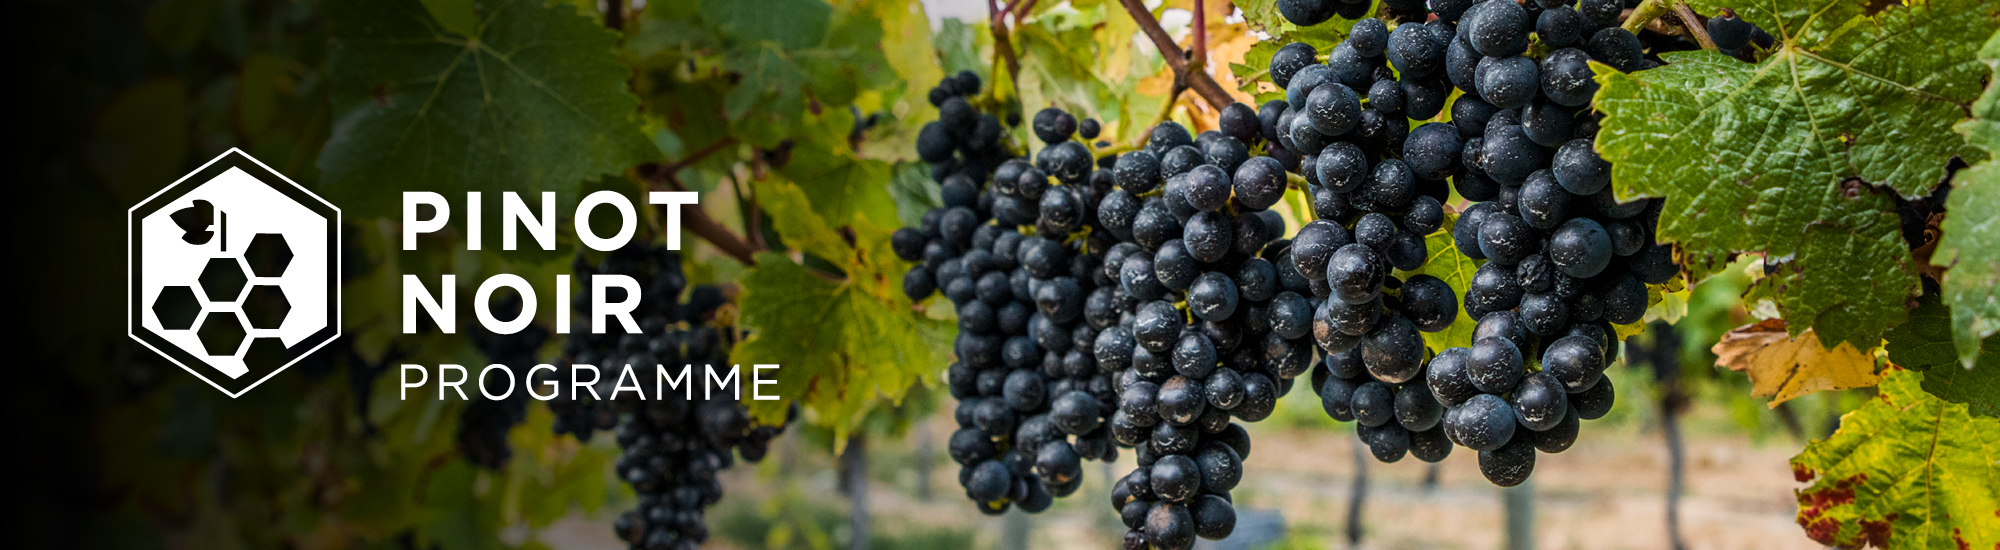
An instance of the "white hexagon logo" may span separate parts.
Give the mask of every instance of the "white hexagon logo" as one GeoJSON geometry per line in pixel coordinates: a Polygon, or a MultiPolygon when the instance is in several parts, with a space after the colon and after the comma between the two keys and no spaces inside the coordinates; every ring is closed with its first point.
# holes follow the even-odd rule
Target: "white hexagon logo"
{"type": "Polygon", "coordinates": [[[340,336],[340,210],[242,151],[233,148],[128,210],[128,335],[232,397],[240,396],[340,336]]]}

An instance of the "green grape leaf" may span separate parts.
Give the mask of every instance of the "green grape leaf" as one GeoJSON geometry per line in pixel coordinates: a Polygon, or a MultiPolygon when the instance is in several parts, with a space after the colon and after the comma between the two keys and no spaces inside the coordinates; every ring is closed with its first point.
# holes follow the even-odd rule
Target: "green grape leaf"
{"type": "MultiPolygon", "coordinates": [[[[1300,27],[1283,18],[1277,7],[1279,0],[1247,0],[1236,3],[1250,27],[1268,34],[1280,45],[1288,42],[1303,41],[1313,45],[1323,54],[1344,39],[1355,21],[1335,16],[1324,22],[1310,27],[1300,27]]],[[[1378,3],[1369,10],[1370,14],[1377,13],[1382,7],[1378,3]]]]}
{"type": "MultiPolygon", "coordinates": [[[[1869,16],[1869,3],[1861,0],[1766,1],[1734,6],[1744,18],[1771,32],[1779,41],[1760,64],[1745,63],[1712,51],[1664,53],[1668,65],[1627,75],[1593,64],[1602,87],[1594,103],[1606,115],[1596,146],[1612,167],[1619,198],[1667,197],[1658,236],[1680,244],[1697,279],[1713,273],[1737,252],[1761,252],[1777,272],[1759,283],[1754,296],[1772,298],[1794,331],[1814,328],[1828,347],[1847,341],[1863,349],[1875,348],[1884,329],[1900,324],[1918,283],[1911,256],[1899,237],[1891,193],[1919,197],[1944,177],[1947,161],[1955,155],[1984,156],[1945,135],[1977,94],[1982,68],[1973,58],[1974,45],[1961,37],[1990,35],[1994,26],[1987,4],[1973,0],[1945,0],[1890,7],[1869,16]]],[[[1714,2],[1696,2],[1712,12],[1714,2]]]]}
{"type": "MultiPolygon", "coordinates": [[[[1941,286],[1953,311],[1952,327],[1959,360],[1970,367],[1980,350],[1979,342],[2000,331],[2000,296],[1995,289],[2000,287],[2000,222],[1992,214],[1994,205],[2000,205],[2000,168],[1992,159],[1956,173],[1954,180],[1955,187],[1947,201],[1947,213],[1940,226],[1942,234],[1932,258],[1932,264],[1950,266],[1943,276],[1941,286]]],[[[2000,151],[2000,86],[1988,88],[1973,106],[1973,118],[1960,123],[1956,128],[1972,146],[1985,150],[1990,158],[2000,151]]],[[[1995,32],[1980,49],[1979,60],[2000,74],[2000,32],[1995,32]]]]}
{"type": "Polygon", "coordinates": [[[701,131],[681,134],[689,146],[720,138],[720,131],[760,148],[772,149],[812,128],[830,110],[842,111],[868,90],[893,88],[903,83],[883,53],[884,25],[867,7],[848,3],[836,8],[821,0],[783,0],[776,5],[728,0],[702,0],[698,9],[670,5],[662,10],[648,9],[626,44],[626,53],[642,69],[636,88],[650,99],[648,111],[661,113],[669,126],[681,131],[684,118],[692,117],[701,131]],[[680,100],[696,102],[691,106],[673,105],[680,100]]]}
{"type": "Polygon", "coordinates": [[[808,411],[807,420],[833,429],[843,439],[881,399],[898,404],[913,385],[945,368],[953,332],[948,324],[918,316],[901,292],[902,267],[889,247],[888,231],[872,224],[864,214],[853,218],[852,243],[812,209],[805,192],[788,181],[759,182],[760,198],[778,231],[792,247],[835,263],[848,274],[845,279],[830,278],[809,270],[782,253],[758,253],[755,265],[742,280],[741,323],[751,334],[735,346],[731,356],[736,363],[783,365],[772,377],[777,383],[763,393],[782,397],[779,401],[748,401],[753,416],[772,424],[785,418],[788,403],[797,402],[808,411]]]}
{"type": "Polygon", "coordinates": [[[548,7],[536,0],[500,0],[475,6],[480,21],[475,37],[447,32],[420,4],[411,0],[365,0],[325,5],[333,36],[328,64],[337,116],[319,163],[332,199],[362,216],[393,215],[400,202],[394,189],[424,189],[452,195],[468,191],[554,192],[571,201],[579,182],[658,158],[658,150],[640,130],[637,100],[627,88],[631,74],[615,54],[617,35],[563,7],[548,7]]]}
{"type": "Polygon", "coordinates": [[[780,171],[783,176],[795,183],[806,195],[813,210],[824,219],[835,224],[854,218],[856,214],[864,214],[871,220],[898,220],[897,204],[890,195],[887,183],[891,182],[894,168],[889,162],[857,158],[845,150],[845,145],[832,145],[808,141],[793,147],[790,159],[780,171]]]}
{"type": "MultiPolygon", "coordinates": [[[[984,52],[991,50],[990,35],[983,33],[983,26],[963,22],[955,18],[944,19],[941,26],[931,37],[932,45],[936,53],[938,65],[943,69],[944,74],[954,75],[961,71],[969,70],[980,75],[983,81],[990,80],[988,64],[984,52]]],[[[932,83],[917,82],[916,84],[927,85],[932,83]]]]}
{"type": "Polygon", "coordinates": [[[1946,401],[1967,404],[1972,415],[2000,418],[2000,335],[1988,337],[1984,342],[1982,350],[1974,367],[1968,370],[1953,362],[1937,366],[1925,371],[1924,390],[1946,401]]]}
{"type": "MultiPolygon", "coordinates": [[[[1424,265],[1414,271],[1395,271],[1394,276],[1405,280],[1414,275],[1427,274],[1441,279],[1451,287],[1455,296],[1463,297],[1480,264],[1459,252],[1453,243],[1452,230],[1458,215],[1448,212],[1445,223],[1438,232],[1426,236],[1425,241],[1429,256],[1424,265]]],[[[1456,319],[1444,331],[1421,333],[1432,353],[1453,347],[1470,347],[1476,321],[1470,318],[1460,302],[1456,319]]]]}
{"type": "Polygon", "coordinates": [[[774,0],[762,2],[744,2],[736,0],[700,0],[700,15],[724,34],[741,41],[750,42],[772,42],[784,49],[799,49],[819,44],[832,24],[833,8],[824,0],[774,0]]]}
{"type": "Polygon", "coordinates": [[[1280,42],[1273,40],[1265,40],[1255,44],[1246,52],[1242,63],[1231,63],[1229,69],[1241,84],[1240,90],[1256,95],[1259,82],[1271,82],[1268,71],[1271,60],[1282,46],[1280,42]]]}
{"type": "Polygon", "coordinates": [[[1891,329],[1884,334],[1885,345],[1891,361],[1902,367],[1922,371],[1941,366],[1958,367],[1957,354],[1953,346],[1950,322],[1951,315],[1950,308],[1941,303],[1937,293],[1928,293],[1918,299],[1918,306],[1910,311],[1908,322],[1891,329]]]}
{"type": "Polygon", "coordinates": [[[2000,420],[1970,416],[1965,405],[1944,402],[1918,388],[1928,374],[1892,368],[1879,386],[1880,394],[1843,418],[1836,434],[1811,443],[1790,462],[1796,478],[1812,485],[1796,492],[1800,510],[1796,519],[1811,539],[1830,546],[1859,547],[1866,544],[1885,549],[1993,548],[2000,540],[2000,476],[2000,420]]]}

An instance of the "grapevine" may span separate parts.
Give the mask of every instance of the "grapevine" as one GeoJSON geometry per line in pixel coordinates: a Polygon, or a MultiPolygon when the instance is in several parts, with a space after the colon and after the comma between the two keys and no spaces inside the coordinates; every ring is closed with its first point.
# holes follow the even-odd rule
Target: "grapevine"
{"type": "MultiPolygon", "coordinates": [[[[1799,544],[1846,548],[1984,548],[2000,544],[1994,441],[2000,441],[2000,266],[1992,217],[2000,180],[2000,24],[1993,0],[1359,0],[989,1],[967,13],[911,1],[246,2],[144,3],[107,11],[37,2],[20,13],[34,79],[22,157],[28,275],[22,439],[37,442],[28,489],[48,503],[25,522],[28,546],[563,548],[574,531],[633,549],[879,546],[907,529],[867,527],[955,476],[950,529],[1000,529],[1002,542],[1168,550],[1265,536],[1274,505],[1291,535],[1274,545],[1319,547],[1324,520],[1267,491],[1300,446],[1332,444],[1356,457],[1345,505],[1350,545],[1400,527],[1374,520],[1367,472],[1428,467],[1425,489],[1465,482],[1502,494],[1511,542],[1537,486],[1575,487],[1573,464],[1615,443],[1664,441],[1667,547],[1700,546],[1738,533],[1704,528],[1702,464],[1792,484],[1799,544]],[[222,154],[246,155],[338,210],[338,328],[328,345],[279,353],[262,337],[254,392],[212,393],[201,365],[134,339],[136,254],[114,235],[150,197],[222,154]],[[654,367],[739,369],[741,396],[653,391],[654,367]],[[1787,476],[1682,448],[1711,437],[1739,437],[1791,457],[1787,476]],[[631,325],[592,331],[593,298],[635,304],[631,325]],[[838,453],[841,497],[814,490],[838,453]],[[639,290],[591,296],[605,277],[631,278],[639,290]],[[488,327],[488,318],[526,320],[515,332],[488,327]],[[628,364],[647,391],[618,386],[628,364]],[[445,305],[414,309],[415,289],[445,305]]],[[[265,314],[297,304],[204,295],[198,316],[251,302],[265,314]]],[[[1580,543],[1602,545],[1578,524],[1542,522],[1580,543]]]]}

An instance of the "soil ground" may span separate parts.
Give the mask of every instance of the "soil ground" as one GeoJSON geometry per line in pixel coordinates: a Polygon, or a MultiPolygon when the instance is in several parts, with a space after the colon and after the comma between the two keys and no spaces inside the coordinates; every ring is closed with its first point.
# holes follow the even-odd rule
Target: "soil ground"
{"type": "MultiPolygon", "coordinates": [[[[1659,434],[1631,422],[1603,427],[1586,422],[1580,443],[1565,453],[1539,456],[1534,475],[1535,548],[1551,550],[1669,550],[1664,508],[1669,456],[1659,434]]],[[[1797,445],[1787,440],[1756,446],[1747,436],[1699,432],[1689,436],[1681,532],[1688,550],[1818,550],[1794,522],[1793,480],[1787,464],[1797,445]]],[[[1428,465],[1410,458],[1387,465],[1368,460],[1361,549],[1501,549],[1504,515],[1500,491],[1479,475],[1476,455],[1458,448],[1439,468],[1435,486],[1425,486],[1428,465]]],[[[1345,528],[1356,464],[1351,433],[1332,429],[1252,426],[1254,447],[1242,485],[1233,493],[1239,509],[1282,516],[1285,539],[1260,548],[1347,548],[1345,528]]],[[[914,531],[956,531],[975,548],[999,548],[1004,520],[980,515],[958,494],[956,465],[941,457],[931,475],[935,495],[928,501],[917,499],[908,440],[879,445],[872,459],[871,508],[878,533],[891,538],[914,531]]],[[[725,482],[731,494],[710,513],[712,527],[729,514],[773,516],[767,503],[789,484],[810,508],[819,509],[831,541],[845,540],[845,499],[837,494],[832,458],[824,453],[799,451],[800,438],[788,436],[773,458],[757,468],[733,468],[725,482]]],[[[1108,504],[1107,468],[1089,463],[1084,487],[1030,521],[1029,548],[1116,548],[1123,532],[1108,504]]],[[[619,548],[602,513],[593,518],[578,514],[541,532],[539,539],[555,548],[619,548]]],[[[706,548],[748,550],[762,543],[718,535],[706,548]]],[[[950,421],[948,417],[934,420],[938,455],[950,421]]],[[[1132,468],[1131,452],[1108,470],[1119,476],[1132,468]]]]}

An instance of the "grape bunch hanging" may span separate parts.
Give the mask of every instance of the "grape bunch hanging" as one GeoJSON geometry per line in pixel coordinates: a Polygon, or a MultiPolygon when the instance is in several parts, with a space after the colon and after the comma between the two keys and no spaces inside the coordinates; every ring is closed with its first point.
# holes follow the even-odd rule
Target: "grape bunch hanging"
{"type": "MultiPolygon", "coordinates": [[[[1111,240],[1098,221],[1094,206],[1111,185],[1109,171],[1094,168],[1088,147],[1069,138],[1080,130],[1078,122],[1067,114],[1043,112],[1034,119],[1035,132],[1048,144],[1032,162],[1014,156],[998,116],[978,112],[968,100],[980,91],[979,77],[969,72],[947,78],[929,93],[940,118],[921,129],[917,149],[939,182],[943,205],[924,214],[919,227],[900,228],[892,236],[892,249],[902,259],[919,263],[904,276],[904,292],[915,302],[942,291],[956,310],[960,330],[946,378],[951,393],[958,401],[955,417],[958,427],[949,440],[950,455],[961,466],[959,482],[980,512],[999,515],[1014,506],[1031,513],[1043,511],[1057,498],[1073,494],[1081,485],[1083,460],[1115,460],[1117,453],[1103,420],[1115,405],[1110,376],[1099,368],[1089,348],[1103,326],[1086,318],[1086,297],[1096,297],[1112,280],[1102,275],[1100,256],[1111,240]]],[[[1095,120],[1080,124],[1085,140],[1098,134],[1095,120]]]]}
{"type": "MultiPolygon", "coordinates": [[[[529,398],[524,391],[508,391],[508,378],[490,377],[480,381],[487,386],[485,395],[508,394],[507,398],[498,400],[483,399],[469,403],[461,414],[457,437],[459,449],[469,461],[492,470],[500,470],[512,455],[506,433],[525,420],[529,398]]],[[[537,356],[542,346],[551,336],[551,332],[541,325],[532,323],[514,334],[496,334],[479,327],[472,337],[475,346],[493,365],[534,365],[542,363],[537,356]]],[[[517,319],[523,306],[522,297],[510,289],[494,306],[494,313],[498,318],[517,319]]]]}
{"type": "Polygon", "coordinates": [[[1293,268],[1283,218],[1269,209],[1281,201],[1289,184],[1284,161],[1251,152],[1263,141],[1255,112],[1236,103],[1222,110],[1219,128],[1193,136],[1180,124],[1166,120],[1150,129],[1145,147],[1116,157],[1113,172],[1117,186],[1098,206],[1098,217],[1119,241],[1106,255],[1105,275],[1116,274],[1118,284],[1091,298],[1090,316],[1109,326],[1097,338],[1092,349],[1100,365],[1117,375],[1118,403],[1109,423],[1116,443],[1135,449],[1138,467],[1113,484],[1111,504],[1129,530],[1124,538],[1126,548],[1189,548],[1197,538],[1222,539],[1234,531],[1235,513],[1231,492],[1241,480],[1251,444],[1247,431],[1233,421],[1254,422],[1267,418],[1298,376],[1310,370],[1315,357],[1310,331],[1313,285],[1293,268]]]}
{"type": "MultiPolygon", "coordinates": [[[[1593,60],[1627,72],[1655,67],[1638,37],[1617,26],[1623,6],[1616,0],[1489,2],[1432,2],[1429,7],[1386,4],[1390,16],[1404,20],[1391,31],[1382,19],[1361,19],[1321,65],[1308,44],[1287,44],[1272,58],[1271,75],[1293,104],[1304,99],[1305,109],[1289,119],[1276,100],[1264,110],[1281,112],[1274,129],[1298,155],[1322,213],[1381,201],[1366,189],[1413,173],[1424,194],[1401,220],[1406,227],[1435,230],[1444,219],[1431,202],[1448,176],[1459,195],[1473,204],[1458,217],[1451,235],[1454,247],[1469,258],[1483,261],[1464,292],[1464,312],[1476,322],[1472,347],[1440,350],[1427,364],[1399,360],[1372,335],[1352,345],[1359,329],[1406,324],[1380,314],[1371,290],[1383,269],[1346,241],[1364,242],[1387,226],[1365,214],[1343,235],[1339,225],[1307,226],[1293,242],[1302,272],[1322,264],[1335,297],[1315,320],[1315,334],[1327,356],[1314,378],[1326,412],[1336,420],[1357,422],[1357,434],[1379,461],[1393,462],[1408,454],[1429,462],[1444,459],[1454,444],[1477,451],[1483,475],[1499,486],[1519,485],[1532,471],[1536,452],[1562,452],[1576,441],[1581,420],[1602,417],[1612,406],[1613,390],[1603,372],[1618,351],[1614,325],[1638,322],[1648,306],[1647,284],[1663,284],[1678,274],[1671,248],[1653,242],[1660,201],[1618,202],[1610,187],[1610,166],[1594,152],[1597,115],[1588,105],[1597,87],[1588,63],[1593,60]],[[1370,135],[1377,118],[1433,119],[1448,108],[1451,122],[1424,122],[1402,134],[1400,119],[1382,134],[1370,135]],[[1356,120],[1352,146],[1340,143],[1322,112],[1356,120]],[[1331,249],[1329,263],[1317,264],[1308,252],[1331,249]],[[1400,150],[1400,160],[1376,158],[1400,150]],[[1341,188],[1362,189],[1341,199],[1341,188]]],[[[1402,282],[1399,299],[1410,325],[1448,325],[1458,309],[1443,281],[1419,275],[1402,282]]]]}
{"type": "MultiPolygon", "coordinates": [[[[684,303],[680,299],[688,284],[677,251],[635,244],[609,253],[598,265],[588,265],[580,256],[573,267],[583,288],[594,288],[589,279],[598,274],[630,275],[642,290],[636,311],[640,333],[576,331],[566,341],[557,373],[546,379],[559,385],[589,376],[572,372],[576,364],[598,366],[601,373],[592,391],[573,395],[562,391],[548,403],[556,417],[553,431],[587,441],[596,430],[612,430],[622,451],[614,472],[639,495],[637,507],[620,515],[614,522],[615,534],[632,548],[650,550],[693,550],[710,536],[703,513],[724,495],[718,475],[733,465],[737,457],[756,463],[767,454],[770,442],[782,432],[783,426],[755,425],[743,405],[725,393],[712,398],[668,391],[654,399],[614,395],[617,373],[625,364],[648,374],[652,365],[692,365],[697,378],[705,365],[725,366],[736,336],[733,329],[714,325],[716,311],[729,300],[719,288],[705,285],[693,287],[684,303]]],[[[589,309],[588,295],[579,293],[573,306],[580,316],[589,309]]],[[[623,300],[614,288],[610,301],[623,300]]]]}

